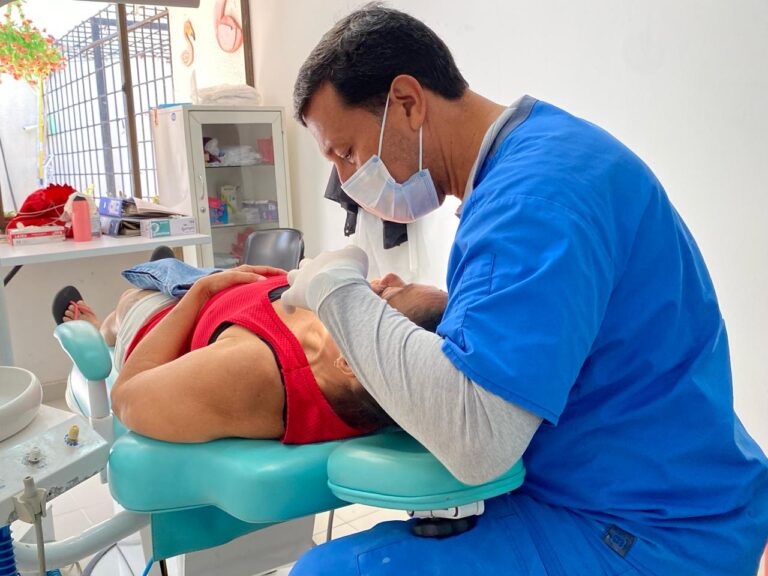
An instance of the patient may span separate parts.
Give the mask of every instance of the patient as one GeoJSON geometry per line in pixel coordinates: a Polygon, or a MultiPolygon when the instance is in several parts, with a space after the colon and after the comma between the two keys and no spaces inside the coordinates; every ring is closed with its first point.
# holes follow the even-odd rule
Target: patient
{"type": "MultiPolygon", "coordinates": [[[[332,440],[364,434],[393,423],[357,379],[323,324],[313,313],[301,309],[289,315],[283,309],[279,296],[288,286],[284,270],[248,265],[200,278],[180,301],[155,291],[128,289],[121,297],[115,309],[102,323],[83,300],[68,306],[62,320],[85,319],[99,327],[108,345],[115,346],[115,364],[120,373],[111,390],[112,411],[127,428],[144,435],[171,442],[202,442],[224,437],[267,438],[294,444],[332,440]]],[[[372,288],[393,306],[423,328],[435,330],[448,295],[432,287],[405,283],[395,275],[372,282],[372,288]]]]}

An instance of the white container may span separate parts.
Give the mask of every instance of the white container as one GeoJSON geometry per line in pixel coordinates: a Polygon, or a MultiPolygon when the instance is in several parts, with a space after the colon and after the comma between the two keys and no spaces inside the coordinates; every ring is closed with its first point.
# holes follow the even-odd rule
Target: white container
{"type": "Polygon", "coordinates": [[[195,218],[190,216],[174,216],[176,217],[143,219],[139,220],[141,237],[154,238],[158,237],[188,235],[195,234],[197,230],[195,218]]]}
{"type": "Polygon", "coordinates": [[[38,413],[42,400],[43,394],[42,387],[36,375],[29,371],[18,367],[0,366],[0,442],[20,431],[30,423],[38,413]]]}

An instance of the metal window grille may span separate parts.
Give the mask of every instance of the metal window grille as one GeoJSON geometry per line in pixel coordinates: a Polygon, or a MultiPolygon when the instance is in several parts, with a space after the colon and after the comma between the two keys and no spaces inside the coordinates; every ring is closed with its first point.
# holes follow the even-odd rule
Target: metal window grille
{"type": "MultiPolygon", "coordinates": [[[[48,151],[46,174],[49,181],[66,182],[82,192],[92,187],[95,196],[134,195],[132,180],[125,100],[122,90],[123,80],[121,69],[117,10],[114,3],[77,26],[58,41],[67,59],[67,67],[51,75],[47,81],[45,101],[47,115],[48,151]]],[[[128,52],[130,59],[136,117],[137,145],[142,196],[149,198],[157,195],[157,189],[150,121],[150,109],[173,99],[172,69],[168,10],[161,7],[133,5],[128,7],[128,52]]]]}

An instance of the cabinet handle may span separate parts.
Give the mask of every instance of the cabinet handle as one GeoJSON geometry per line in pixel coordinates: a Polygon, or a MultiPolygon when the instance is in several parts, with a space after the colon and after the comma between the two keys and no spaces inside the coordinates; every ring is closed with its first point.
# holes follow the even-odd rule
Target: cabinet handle
{"type": "Polygon", "coordinates": [[[200,207],[200,213],[205,214],[207,210],[206,207],[200,207]]]}
{"type": "Polygon", "coordinates": [[[202,175],[198,175],[198,177],[200,184],[199,200],[204,200],[206,196],[205,185],[204,179],[202,175]]]}

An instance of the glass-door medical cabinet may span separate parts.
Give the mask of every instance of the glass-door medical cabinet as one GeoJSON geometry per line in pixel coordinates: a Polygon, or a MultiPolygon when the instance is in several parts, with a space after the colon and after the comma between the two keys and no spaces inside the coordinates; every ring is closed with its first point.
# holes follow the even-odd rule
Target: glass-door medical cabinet
{"type": "Polygon", "coordinates": [[[151,118],[160,204],[186,215],[196,216],[198,232],[211,235],[211,244],[184,248],[185,261],[201,267],[229,268],[239,264],[246,238],[255,230],[292,226],[290,194],[284,130],[284,111],[280,108],[258,107],[223,107],[187,105],[153,109],[151,118]]]}

